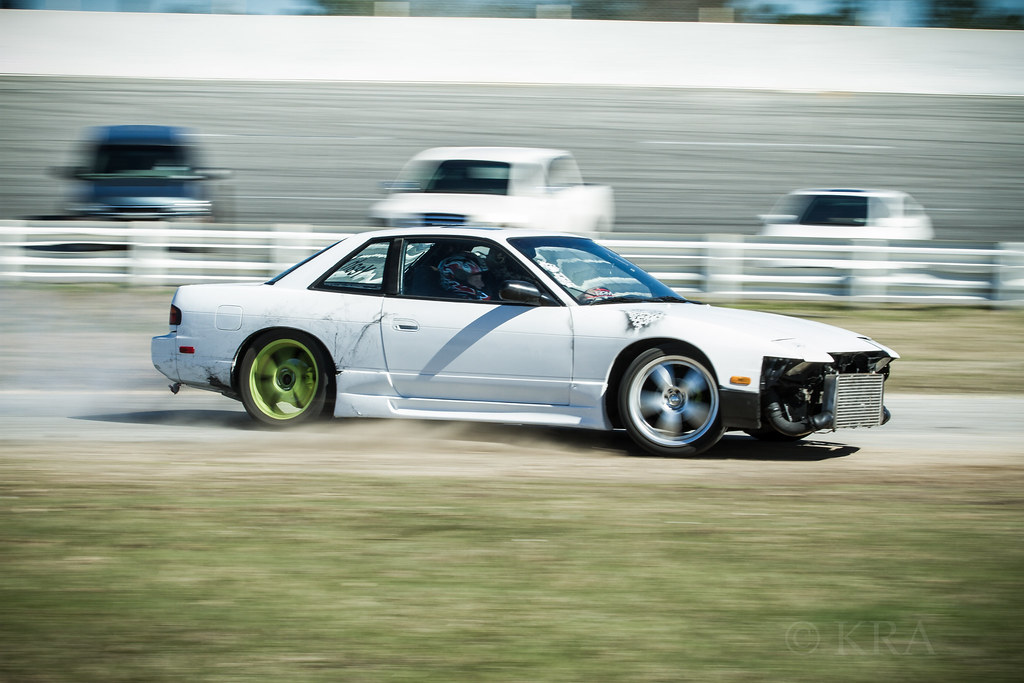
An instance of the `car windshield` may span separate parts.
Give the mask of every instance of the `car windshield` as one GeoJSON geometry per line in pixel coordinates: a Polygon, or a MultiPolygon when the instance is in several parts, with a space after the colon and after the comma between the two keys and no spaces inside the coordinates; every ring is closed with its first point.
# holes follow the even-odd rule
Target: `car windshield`
{"type": "Polygon", "coordinates": [[[588,304],[646,301],[687,301],[666,285],[614,252],[588,239],[573,237],[524,237],[509,239],[510,244],[543,270],[563,289],[581,303],[588,304]]]}
{"type": "Polygon", "coordinates": [[[168,177],[191,173],[191,169],[183,147],[175,145],[127,145],[105,144],[97,147],[93,167],[87,170],[90,175],[147,177],[168,177]]]}
{"type": "Polygon", "coordinates": [[[801,223],[808,225],[837,226],[862,226],[867,224],[868,214],[868,196],[823,195],[814,198],[812,202],[801,219],[801,223]]]}
{"type": "Polygon", "coordinates": [[[453,160],[445,160],[436,166],[424,185],[423,191],[433,193],[487,194],[507,195],[511,169],[510,164],[500,162],[469,160],[453,160]]]}
{"type": "Polygon", "coordinates": [[[439,162],[418,160],[412,162],[404,168],[397,182],[391,186],[392,191],[409,192],[508,195],[513,169],[509,163],[492,161],[457,159],[450,159],[439,162]]]}

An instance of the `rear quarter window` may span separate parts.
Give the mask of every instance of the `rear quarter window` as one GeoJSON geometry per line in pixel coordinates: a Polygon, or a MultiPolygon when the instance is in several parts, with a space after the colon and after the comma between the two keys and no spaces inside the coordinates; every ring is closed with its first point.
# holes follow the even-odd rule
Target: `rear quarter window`
{"type": "Polygon", "coordinates": [[[316,289],[356,292],[378,293],[383,292],[388,252],[390,247],[390,240],[368,244],[362,249],[339,264],[316,284],[316,289]]]}

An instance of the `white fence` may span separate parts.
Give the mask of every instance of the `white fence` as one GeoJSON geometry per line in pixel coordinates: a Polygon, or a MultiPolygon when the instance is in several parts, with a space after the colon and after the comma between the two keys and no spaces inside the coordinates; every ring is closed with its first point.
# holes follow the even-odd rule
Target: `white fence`
{"type": "MultiPolygon", "coordinates": [[[[811,299],[850,302],[889,302],[1013,306],[1024,306],[1024,243],[1000,244],[858,240],[813,241],[734,235],[709,235],[701,239],[651,239],[607,233],[598,240],[633,261],[686,296],[717,301],[747,299],[811,299]]],[[[6,282],[121,283],[128,285],[166,285],[226,281],[263,281],[315,251],[365,227],[335,233],[303,225],[206,226],[166,223],[117,223],[0,221],[0,279],[6,282]]]]}

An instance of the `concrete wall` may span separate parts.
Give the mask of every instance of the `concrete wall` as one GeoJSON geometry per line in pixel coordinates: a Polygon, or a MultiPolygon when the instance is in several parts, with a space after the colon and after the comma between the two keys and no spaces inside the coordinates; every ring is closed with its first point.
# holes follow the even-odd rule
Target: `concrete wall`
{"type": "Polygon", "coordinates": [[[0,74],[17,74],[155,78],[577,84],[707,88],[921,93],[1024,96],[1024,32],[893,28],[557,20],[270,16],[69,12],[2,10],[0,14],[0,74]]]}

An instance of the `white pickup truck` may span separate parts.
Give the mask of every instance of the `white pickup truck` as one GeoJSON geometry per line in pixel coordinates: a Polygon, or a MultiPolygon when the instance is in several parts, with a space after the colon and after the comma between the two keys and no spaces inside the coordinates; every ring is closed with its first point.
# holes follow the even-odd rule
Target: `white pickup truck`
{"type": "Polygon", "coordinates": [[[370,217],[377,225],[395,227],[469,225],[477,226],[515,227],[576,232],[609,231],[614,223],[614,203],[611,186],[584,184],[576,161],[570,152],[552,149],[509,147],[442,147],[423,151],[407,163],[396,182],[387,184],[391,195],[371,207],[370,217]]]}

